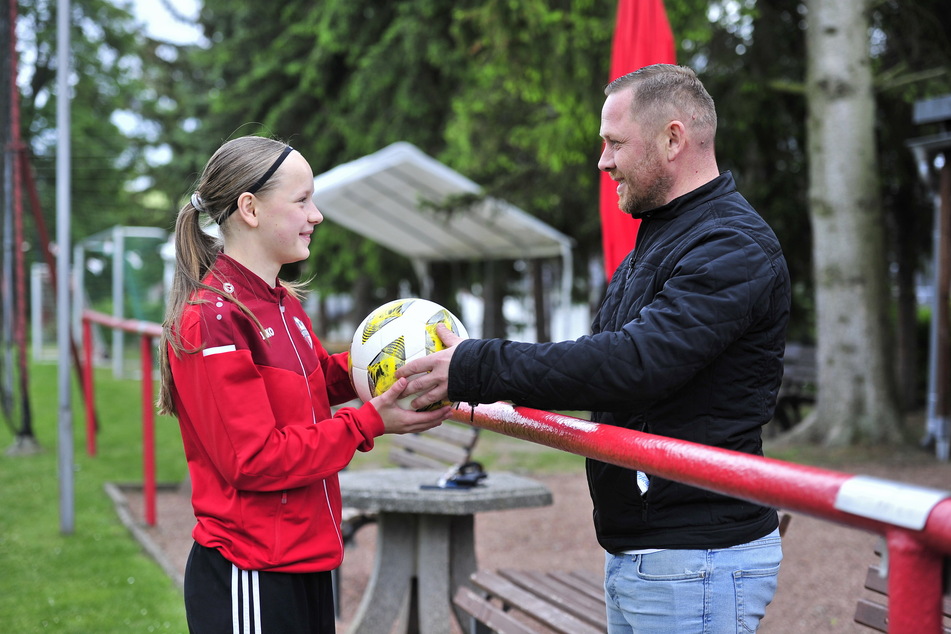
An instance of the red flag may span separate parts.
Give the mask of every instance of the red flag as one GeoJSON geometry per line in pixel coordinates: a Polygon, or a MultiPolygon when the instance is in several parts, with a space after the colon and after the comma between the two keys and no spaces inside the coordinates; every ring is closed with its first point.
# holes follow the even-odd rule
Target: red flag
{"type": "MultiPolygon", "coordinates": [[[[660,63],[675,63],[675,50],[673,36],[662,0],[619,0],[616,26],[613,39],[610,81],[649,64],[660,63]]],[[[606,172],[601,174],[600,199],[600,208],[605,271],[609,280],[616,268],[633,247],[639,222],[618,209],[617,185],[606,172]]]]}

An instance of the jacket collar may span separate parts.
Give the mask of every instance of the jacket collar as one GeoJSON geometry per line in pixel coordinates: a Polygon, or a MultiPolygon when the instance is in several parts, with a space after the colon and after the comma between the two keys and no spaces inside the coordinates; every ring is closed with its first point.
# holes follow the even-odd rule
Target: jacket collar
{"type": "Polygon", "coordinates": [[[722,173],[716,178],[697,188],[672,200],[664,205],[644,212],[637,217],[642,219],[663,218],[674,218],[708,200],[730,193],[736,189],[735,182],[731,172],[727,171],[722,173]]]}
{"type": "Polygon", "coordinates": [[[277,278],[273,288],[259,276],[234,259],[220,252],[209,276],[209,283],[214,286],[220,288],[240,300],[246,301],[249,295],[257,299],[268,301],[281,301],[286,294],[286,290],[277,278]],[[230,284],[232,291],[225,287],[230,284]]]}

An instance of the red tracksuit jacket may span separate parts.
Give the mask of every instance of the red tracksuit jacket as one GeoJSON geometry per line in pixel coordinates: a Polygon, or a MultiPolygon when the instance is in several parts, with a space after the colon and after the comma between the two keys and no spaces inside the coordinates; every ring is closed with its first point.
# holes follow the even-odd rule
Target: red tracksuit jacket
{"type": "Polygon", "coordinates": [[[261,328],[223,295],[205,290],[197,294],[199,302],[187,305],[179,330],[187,351],[179,356],[169,351],[175,401],[192,485],[192,501],[197,522],[192,535],[199,544],[217,549],[240,569],[305,572],[332,570],[342,562],[343,547],[340,529],[341,501],[337,473],[348,465],[356,450],[368,451],[384,430],[382,420],[372,405],[341,409],[332,417],[330,406],[355,398],[348,374],[346,353],[329,355],[313,335],[310,321],[299,303],[281,285],[274,288],[228,256],[220,255],[206,282],[243,302],[259,320],[261,328]]]}

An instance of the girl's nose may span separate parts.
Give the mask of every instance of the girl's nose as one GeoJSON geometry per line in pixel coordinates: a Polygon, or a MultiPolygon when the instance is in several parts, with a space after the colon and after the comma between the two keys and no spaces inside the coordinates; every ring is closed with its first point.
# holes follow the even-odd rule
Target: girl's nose
{"type": "Polygon", "coordinates": [[[309,215],[308,220],[312,223],[316,225],[321,223],[324,218],[321,212],[317,207],[315,202],[311,199],[312,210],[309,215]]]}

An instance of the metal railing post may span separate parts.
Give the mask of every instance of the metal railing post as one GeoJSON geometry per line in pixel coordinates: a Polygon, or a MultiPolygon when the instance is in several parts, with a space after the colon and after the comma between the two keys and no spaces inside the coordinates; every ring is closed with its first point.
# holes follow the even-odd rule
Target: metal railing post
{"type": "Polygon", "coordinates": [[[143,446],[143,479],[146,523],[150,526],[154,526],[156,522],[156,485],[155,462],[155,438],[153,396],[152,347],[152,338],[147,334],[142,334],[141,341],[142,398],[143,446]]]}
{"type": "Polygon", "coordinates": [[[890,634],[942,634],[942,574],[943,560],[940,554],[926,547],[905,530],[891,530],[886,536],[888,551],[888,625],[890,634]]]}
{"type": "Polygon", "coordinates": [[[84,357],[83,372],[84,379],[83,383],[86,420],[86,447],[88,456],[95,456],[97,448],[96,439],[97,431],[96,427],[97,423],[95,413],[93,378],[93,345],[90,321],[84,318],[82,324],[84,357]]]}

